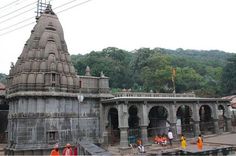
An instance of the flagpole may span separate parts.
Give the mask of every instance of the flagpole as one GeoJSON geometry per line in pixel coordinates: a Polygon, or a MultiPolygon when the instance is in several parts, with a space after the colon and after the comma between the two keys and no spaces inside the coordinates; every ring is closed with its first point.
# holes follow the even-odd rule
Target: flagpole
{"type": "Polygon", "coordinates": [[[176,68],[172,68],[172,79],[173,87],[173,91],[174,97],[176,92],[175,84],[176,70],[176,68]]]}

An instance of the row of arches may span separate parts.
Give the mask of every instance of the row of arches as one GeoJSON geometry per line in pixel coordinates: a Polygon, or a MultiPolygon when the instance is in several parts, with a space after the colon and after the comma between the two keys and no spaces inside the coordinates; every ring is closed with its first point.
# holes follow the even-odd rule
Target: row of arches
{"type": "MultiPolygon", "coordinates": [[[[167,133],[170,127],[170,121],[168,120],[170,115],[165,107],[161,106],[153,106],[148,113],[148,118],[149,122],[147,127],[148,137],[152,137],[161,134],[167,133]]],[[[177,108],[176,113],[176,134],[182,134],[189,135],[187,134],[198,135],[193,133],[194,125],[193,113],[196,113],[187,105],[182,105],[177,108]]],[[[213,113],[212,108],[208,105],[201,105],[197,113],[198,113],[200,122],[199,125],[201,133],[214,133],[213,113]]],[[[141,137],[140,127],[140,123],[141,119],[139,115],[139,111],[137,105],[131,105],[128,110],[128,136],[130,137],[135,136],[136,138],[141,137]]],[[[117,108],[113,107],[108,110],[108,125],[110,132],[113,137],[116,137],[115,140],[119,140],[119,119],[118,112],[117,108]]],[[[219,105],[218,108],[219,127],[222,121],[222,128],[226,131],[226,111],[223,105],[219,105]]]]}

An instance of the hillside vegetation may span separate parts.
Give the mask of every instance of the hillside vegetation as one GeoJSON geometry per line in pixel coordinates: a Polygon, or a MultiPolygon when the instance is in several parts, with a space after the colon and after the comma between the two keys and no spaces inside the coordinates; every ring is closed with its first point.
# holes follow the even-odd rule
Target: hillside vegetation
{"type": "Polygon", "coordinates": [[[161,48],[150,49],[148,48],[142,48],[132,51],[131,52],[113,47],[109,47],[99,51],[93,51],[88,54],[82,55],[72,55],[72,60],[79,75],[84,75],[86,66],[90,66],[92,75],[99,76],[101,71],[107,76],[110,77],[110,86],[113,91],[118,91],[124,88],[130,88],[134,91],[143,91],[147,92],[151,91],[156,92],[163,92],[168,93],[173,92],[172,69],[175,68],[176,70],[175,84],[177,93],[185,93],[194,92],[196,95],[206,97],[216,97],[235,93],[236,84],[236,58],[235,54],[225,52],[216,50],[205,51],[176,49],[178,50],[172,50],[161,48]]]}

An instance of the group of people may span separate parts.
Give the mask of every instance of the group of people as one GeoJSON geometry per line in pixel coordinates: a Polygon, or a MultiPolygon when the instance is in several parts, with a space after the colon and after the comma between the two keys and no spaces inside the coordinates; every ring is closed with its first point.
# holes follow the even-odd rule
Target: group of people
{"type": "Polygon", "coordinates": [[[167,145],[167,143],[168,139],[170,144],[172,147],[173,133],[170,131],[172,130],[169,130],[167,135],[163,134],[164,135],[157,134],[159,135],[155,136],[154,141],[154,143],[159,144],[163,146],[167,145]]]}
{"type": "MultiPolygon", "coordinates": [[[[68,142],[63,150],[62,155],[63,156],[77,156],[78,152],[77,151],[77,147],[74,148],[74,152],[70,144],[68,142]]],[[[56,144],[50,154],[50,156],[60,156],[59,148],[58,144],[56,144]]]]}
{"type": "MultiPolygon", "coordinates": [[[[154,137],[154,143],[159,144],[163,146],[166,146],[168,141],[169,141],[170,146],[172,146],[172,141],[174,137],[173,136],[173,132],[172,134],[171,130],[169,130],[167,135],[163,134],[164,135],[158,135],[154,137]]],[[[197,148],[200,150],[202,150],[203,146],[203,139],[201,135],[202,134],[200,134],[197,139],[197,148]]],[[[182,134],[180,139],[181,143],[181,146],[184,150],[187,146],[187,144],[186,137],[182,134]]]]}
{"type": "MultiPolygon", "coordinates": [[[[202,134],[200,134],[197,139],[197,146],[198,150],[202,150],[203,146],[203,139],[201,135],[202,134]]],[[[180,141],[181,141],[181,146],[184,150],[187,146],[187,142],[185,136],[182,134],[180,141]]]]}

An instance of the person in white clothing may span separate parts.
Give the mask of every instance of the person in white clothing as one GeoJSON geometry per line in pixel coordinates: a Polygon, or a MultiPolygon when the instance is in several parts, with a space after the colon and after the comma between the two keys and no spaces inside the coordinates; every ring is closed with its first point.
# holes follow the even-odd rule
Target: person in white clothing
{"type": "Polygon", "coordinates": [[[168,139],[170,143],[170,146],[172,146],[173,134],[170,129],[168,132],[168,139]]]}

